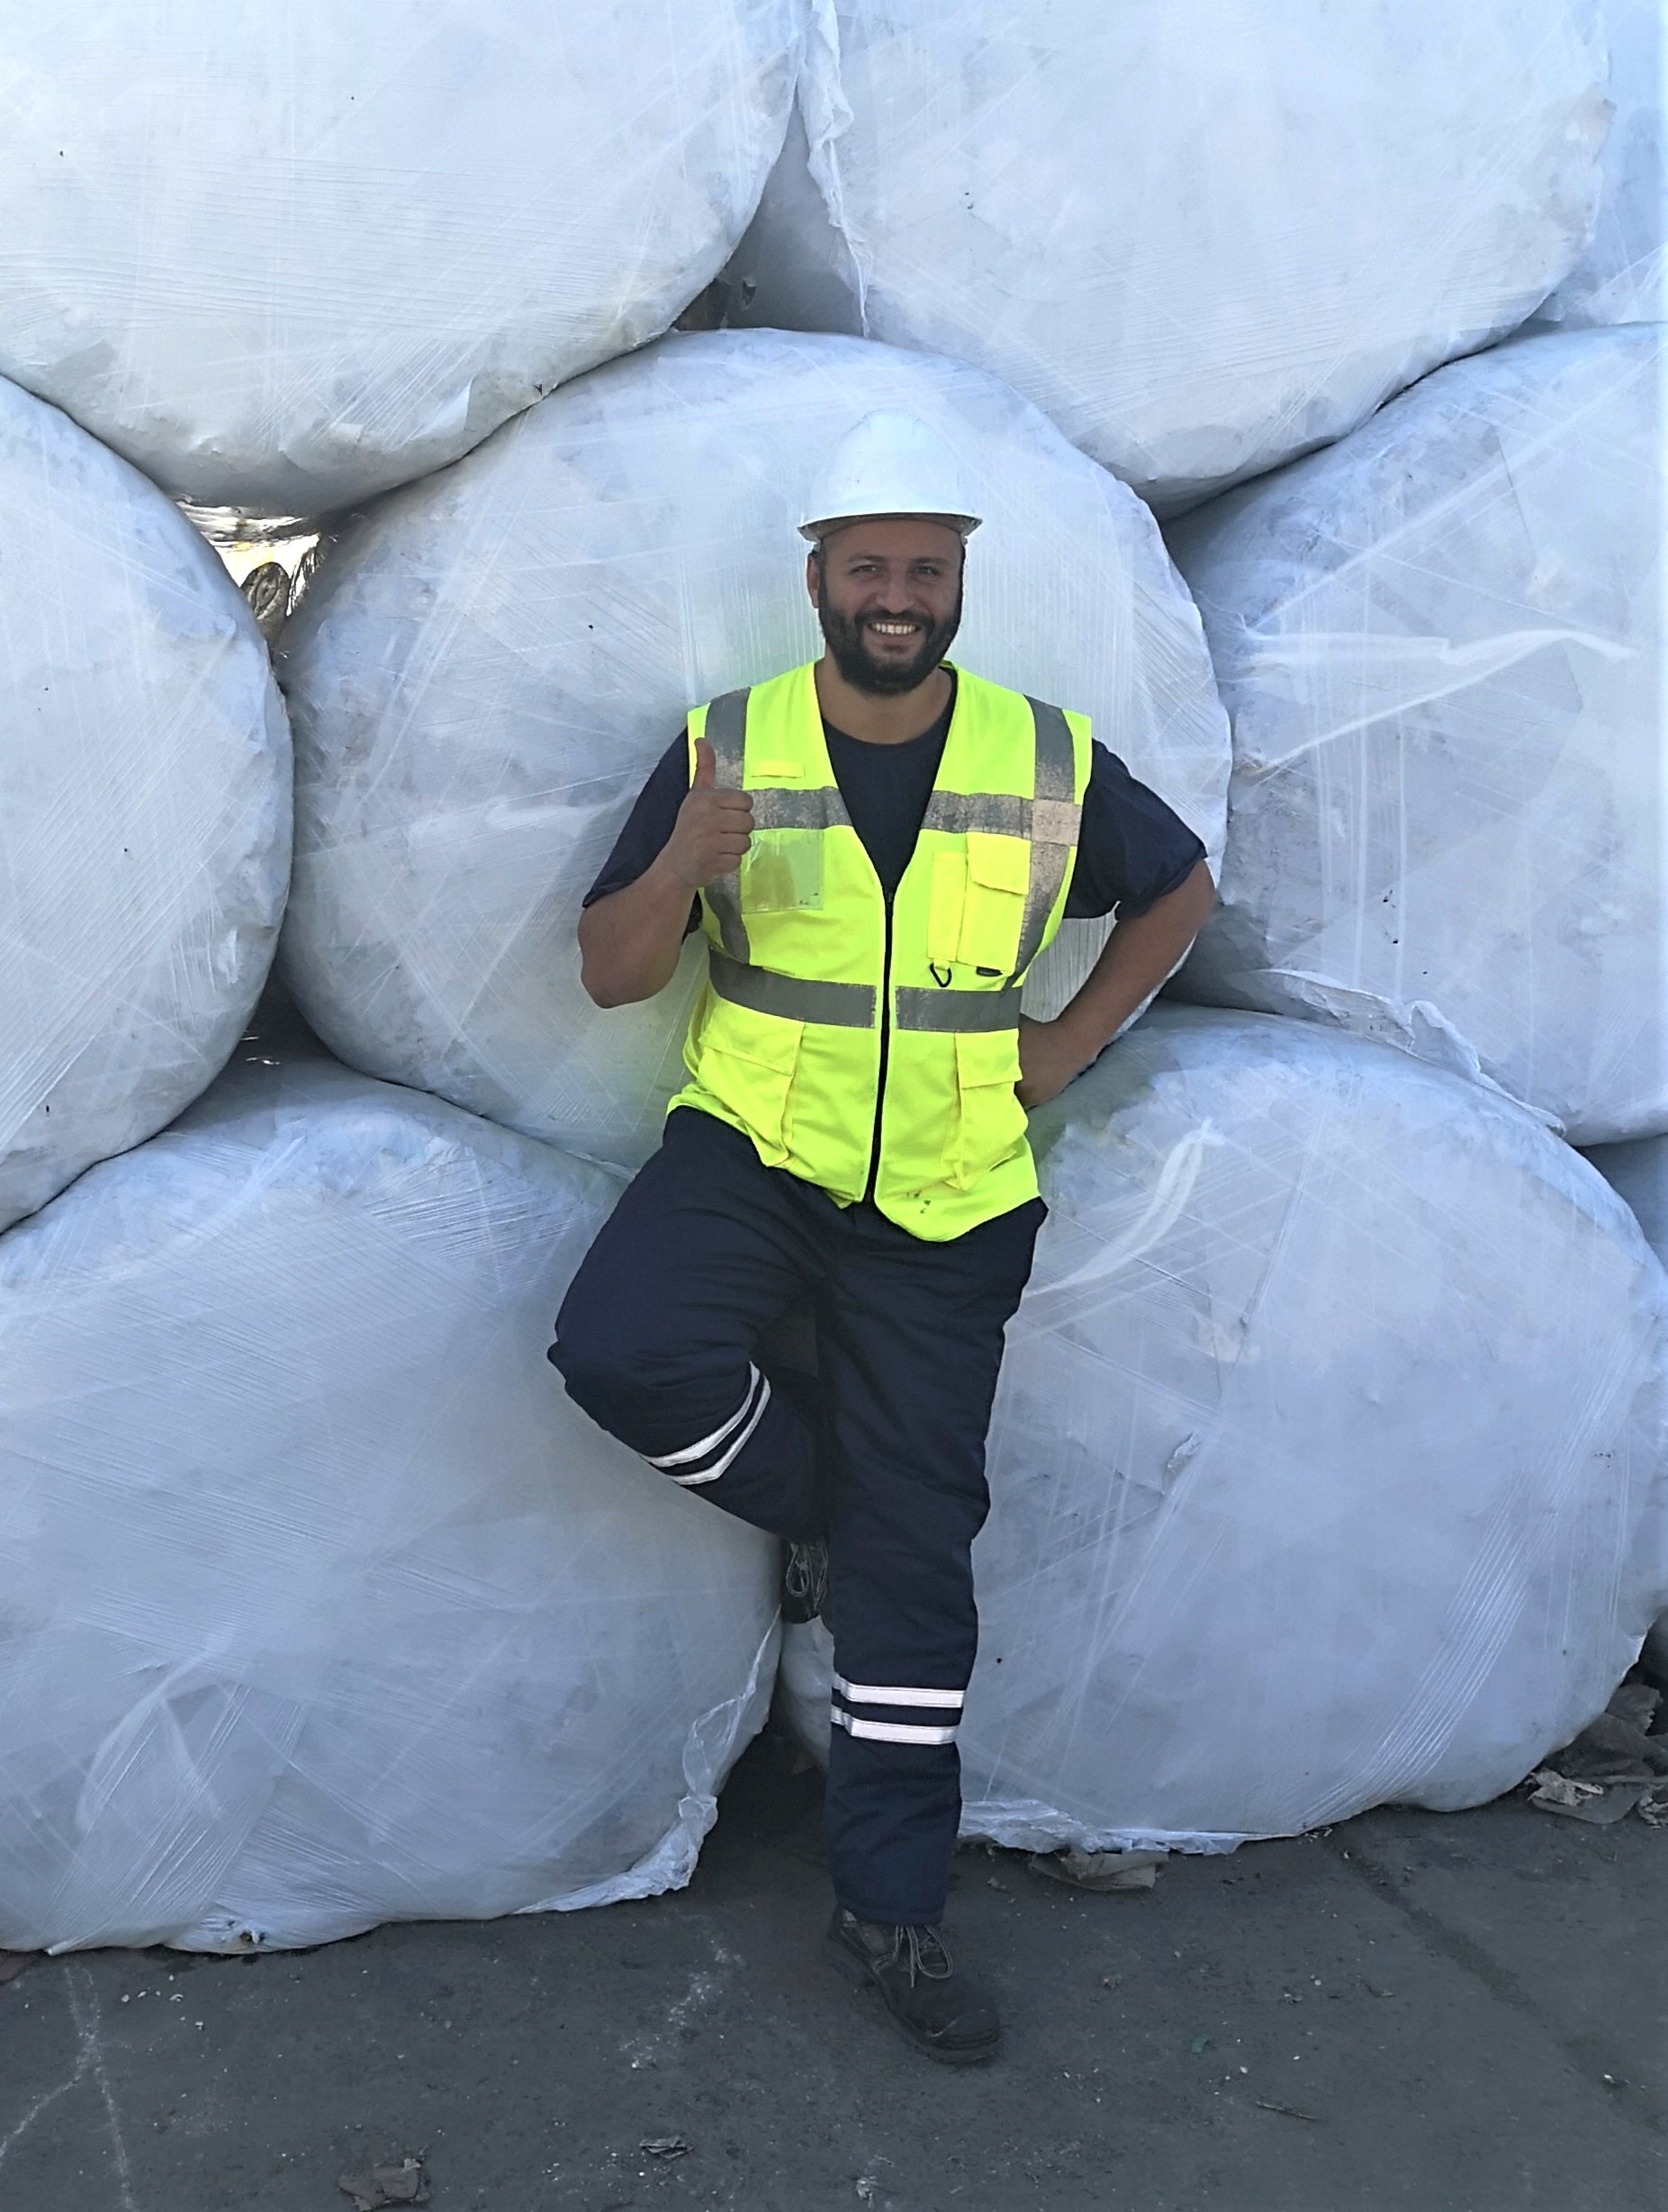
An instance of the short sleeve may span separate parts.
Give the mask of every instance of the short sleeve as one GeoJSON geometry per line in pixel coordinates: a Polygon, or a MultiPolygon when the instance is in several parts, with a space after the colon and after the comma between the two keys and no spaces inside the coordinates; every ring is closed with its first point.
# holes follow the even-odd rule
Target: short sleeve
{"type": "Polygon", "coordinates": [[[1202,841],[1157,794],[1132,776],[1120,759],[1095,741],[1083,807],[1077,857],[1065,909],[1068,919],[1104,916],[1116,908],[1122,918],[1132,918],[1149,910],[1160,898],[1179,886],[1206,853],[1202,841]]]}
{"type": "MultiPolygon", "coordinates": [[[[586,907],[638,880],[659,855],[670,839],[689,786],[689,751],[687,733],[681,732],[655,765],[638,795],[603,867],[582,902],[586,907]]],[[[699,898],[693,901],[686,935],[699,925],[699,898]]]]}

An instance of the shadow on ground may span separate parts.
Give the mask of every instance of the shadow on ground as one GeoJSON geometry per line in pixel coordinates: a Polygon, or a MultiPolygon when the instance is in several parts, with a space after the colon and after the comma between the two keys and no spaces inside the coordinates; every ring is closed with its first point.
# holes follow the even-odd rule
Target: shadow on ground
{"type": "Polygon", "coordinates": [[[780,2212],[1619,2212],[1668,2203],[1667,1835],[1634,1821],[1600,1830],[1533,1812],[1517,1799],[1456,1816],[1381,1811],[1318,1836],[1169,1865],[1150,1894],[1085,1896],[1032,1875],[1021,1857],[966,1849],[958,1858],[951,1930],[1000,1989],[1009,2045],[994,2067],[951,2071],[921,2059],[888,2032],[873,1998],[842,1983],[821,1956],[827,1902],[817,1828],[818,1776],[791,1774],[769,1740],[738,1767],[692,1887],[677,1896],[585,1914],[392,1927],[314,1952],[220,1962],[166,1952],[99,1952],[38,1961],[0,1992],[0,2207],[19,2212],[344,2212],[339,2174],[420,2154],[435,2212],[618,2212],[678,2207],[780,2212]]]}

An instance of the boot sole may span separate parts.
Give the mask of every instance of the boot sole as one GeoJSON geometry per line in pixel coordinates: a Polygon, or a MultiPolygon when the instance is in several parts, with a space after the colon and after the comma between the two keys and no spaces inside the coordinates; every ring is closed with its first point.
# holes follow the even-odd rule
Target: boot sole
{"type": "Polygon", "coordinates": [[[987,2063],[1000,2055],[1001,2036],[982,2046],[957,2047],[935,2043],[914,2032],[886,2001],[885,1993],[869,1968],[833,1938],[825,1938],[832,1960],[837,1971],[851,1983],[869,1988],[880,2001],[888,2025],[907,2046],[937,2063],[959,2066],[987,2063]]]}

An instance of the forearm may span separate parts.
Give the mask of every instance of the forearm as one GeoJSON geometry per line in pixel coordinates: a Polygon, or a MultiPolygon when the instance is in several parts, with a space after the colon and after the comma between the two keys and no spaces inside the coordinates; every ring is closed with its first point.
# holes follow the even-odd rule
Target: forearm
{"type": "Polygon", "coordinates": [[[582,913],[578,930],[583,985],[594,1003],[606,1009],[653,998],[670,981],[676,969],[689,919],[692,890],[664,861],[663,856],[634,882],[596,902],[582,913]]]}
{"type": "Polygon", "coordinates": [[[1184,957],[1214,904],[1215,890],[1207,864],[1201,860],[1188,877],[1145,913],[1117,924],[1089,976],[1054,1024],[1085,1066],[1097,1056],[1140,1006],[1158,989],[1184,957]]]}

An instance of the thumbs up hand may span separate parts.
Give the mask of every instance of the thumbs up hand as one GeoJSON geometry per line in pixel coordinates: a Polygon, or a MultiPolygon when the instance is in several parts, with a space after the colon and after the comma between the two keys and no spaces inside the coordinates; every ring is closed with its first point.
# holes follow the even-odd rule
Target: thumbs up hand
{"type": "Polygon", "coordinates": [[[736,869],[750,846],[753,823],[752,801],[744,791],[719,787],[716,780],[716,759],[712,746],[703,738],[697,742],[695,768],[690,790],[682,803],[672,834],[662,856],[663,864],[691,890],[696,890],[736,869]]]}

